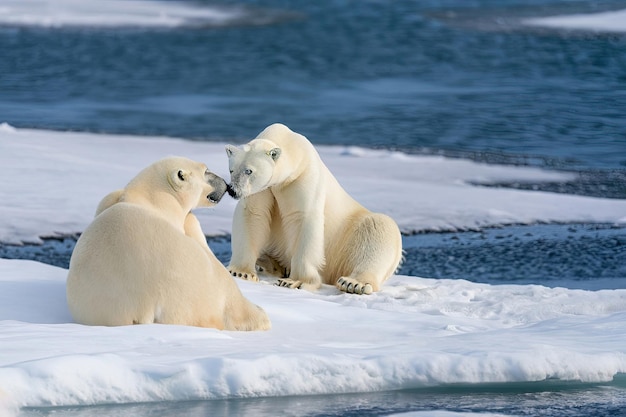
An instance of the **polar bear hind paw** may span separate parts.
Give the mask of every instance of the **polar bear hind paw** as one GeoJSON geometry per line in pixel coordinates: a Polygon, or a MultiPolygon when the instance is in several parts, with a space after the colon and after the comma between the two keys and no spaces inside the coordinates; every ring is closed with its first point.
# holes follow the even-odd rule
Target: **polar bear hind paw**
{"type": "Polygon", "coordinates": [[[280,278],[282,279],[278,279],[277,286],[285,287],[295,289],[301,289],[303,284],[303,282],[298,280],[294,280],[289,278],[280,278]]]}
{"type": "Polygon", "coordinates": [[[350,278],[344,277],[340,277],[336,284],[337,288],[342,291],[348,293],[358,294],[360,295],[365,294],[367,295],[373,293],[373,288],[371,284],[361,282],[350,278]]]}
{"type": "Polygon", "coordinates": [[[252,273],[244,272],[237,272],[239,271],[229,269],[229,272],[233,277],[242,279],[248,281],[258,282],[259,280],[256,274],[252,273]]]}

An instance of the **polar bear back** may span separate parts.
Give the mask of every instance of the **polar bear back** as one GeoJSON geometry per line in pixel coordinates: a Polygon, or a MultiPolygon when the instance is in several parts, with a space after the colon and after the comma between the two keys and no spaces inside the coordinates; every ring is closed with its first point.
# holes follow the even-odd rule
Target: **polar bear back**
{"type": "Polygon", "coordinates": [[[212,266],[206,253],[198,243],[177,229],[157,212],[142,206],[126,203],[117,203],[98,215],[77,242],[71,261],[67,284],[68,298],[72,314],[81,324],[120,325],[143,323],[185,323],[198,326],[224,328],[219,312],[224,310],[225,297],[209,298],[210,292],[220,292],[220,280],[210,273],[212,266]],[[207,305],[207,300],[212,300],[213,305],[207,305]]]}

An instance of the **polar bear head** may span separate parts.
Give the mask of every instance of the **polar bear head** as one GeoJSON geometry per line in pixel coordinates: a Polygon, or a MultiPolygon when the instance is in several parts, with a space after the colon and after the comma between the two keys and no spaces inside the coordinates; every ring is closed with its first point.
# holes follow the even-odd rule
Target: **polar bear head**
{"type": "Polygon", "coordinates": [[[147,193],[151,194],[162,193],[173,195],[185,210],[190,210],[197,207],[211,207],[219,202],[227,190],[227,184],[222,178],[208,170],[205,164],[181,157],[170,157],[158,161],[143,170],[127,185],[126,190],[132,190],[136,193],[147,193]]]}
{"type": "Polygon", "coordinates": [[[255,139],[240,148],[232,145],[227,145],[226,150],[229,160],[229,168],[231,176],[231,183],[228,190],[229,194],[235,199],[244,198],[268,188],[284,180],[276,175],[276,165],[281,155],[281,149],[277,144],[270,140],[266,139],[255,139]]]}

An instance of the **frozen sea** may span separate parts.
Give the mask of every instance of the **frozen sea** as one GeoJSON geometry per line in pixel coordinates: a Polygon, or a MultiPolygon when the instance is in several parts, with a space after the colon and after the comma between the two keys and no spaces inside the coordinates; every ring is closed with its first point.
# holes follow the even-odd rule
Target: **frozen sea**
{"type": "MultiPolygon", "coordinates": [[[[1,0],[0,5],[0,243],[0,416],[43,416],[299,415],[313,416],[623,416],[626,410],[626,1],[505,0],[361,1],[295,1],[1,0]],[[239,333],[176,326],[90,327],[74,324],[65,303],[65,271],[76,238],[89,223],[100,197],[121,186],[155,159],[175,154],[201,160],[222,177],[228,175],[224,143],[244,143],[272,122],[282,122],[309,137],[344,187],[368,208],[394,216],[404,234],[405,264],[380,292],[366,298],[342,293],[328,286],[315,293],[276,288],[268,278],[260,284],[238,282],[245,295],[268,310],[274,328],[269,332],[239,333]]],[[[214,208],[197,212],[214,253],[227,263],[234,201],[227,198],[214,208]]]]}

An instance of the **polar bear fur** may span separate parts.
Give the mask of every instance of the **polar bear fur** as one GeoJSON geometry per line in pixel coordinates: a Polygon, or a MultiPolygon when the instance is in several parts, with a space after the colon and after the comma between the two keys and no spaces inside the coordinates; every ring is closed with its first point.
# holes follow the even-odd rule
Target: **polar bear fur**
{"type": "Polygon", "coordinates": [[[304,136],[294,132],[282,124],[273,124],[260,133],[256,138],[240,148],[230,145],[226,146],[231,176],[230,195],[239,200],[234,214],[232,237],[232,256],[229,267],[231,275],[257,281],[256,268],[280,275],[279,285],[294,288],[318,289],[322,283],[336,285],[340,290],[351,293],[366,294],[379,290],[383,282],[395,272],[402,259],[401,235],[397,224],[387,215],[370,212],[351,197],[341,186],[322,161],[314,147],[304,136]]]}
{"type": "Polygon", "coordinates": [[[214,206],[222,197],[227,189],[225,181],[209,171],[204,164],[180,157],[173,157],[161,160],[144,169],[122,190],[115,191],[106,196],[99,205],[94,219],[78,240],[71,258],[67,282],[67,298],[70,312],[78,323],[109,326],[152,323],[178,324],[230,330],[263,330],[271,327],[265,311],[244,298],[232,277],[210,250],[197,218],[191,213],[192,208],[214,206]]]}

